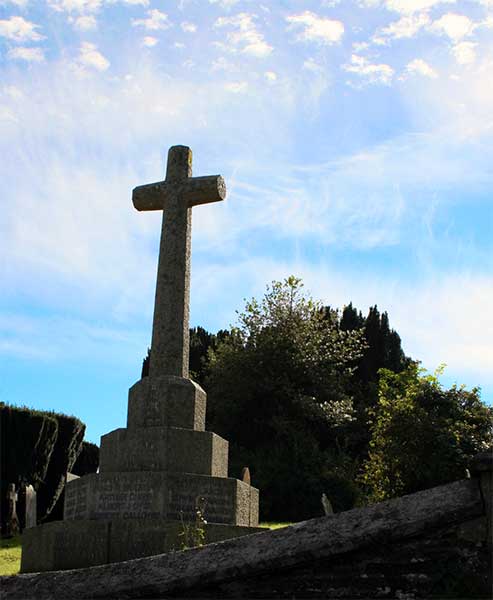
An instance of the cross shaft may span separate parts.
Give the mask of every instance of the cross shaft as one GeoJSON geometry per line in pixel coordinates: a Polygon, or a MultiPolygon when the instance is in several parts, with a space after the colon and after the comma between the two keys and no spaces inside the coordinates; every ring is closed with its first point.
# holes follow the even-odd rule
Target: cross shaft
{"type": "Polygon", "coordinates": [[[221,175],[192,178],[192,152],[187,146],[174,146],[169,149],[165,181],[136,187],[133,191],[133,204],[138,211],[157,210],[164,210],[163,216],[157,276],[149,373],[151,377],[170,375],[182,377],[189,377],[189,315],[190,281],[191,228],[192,206],[224,200],[226,193],[225,183],[221,175]]]}

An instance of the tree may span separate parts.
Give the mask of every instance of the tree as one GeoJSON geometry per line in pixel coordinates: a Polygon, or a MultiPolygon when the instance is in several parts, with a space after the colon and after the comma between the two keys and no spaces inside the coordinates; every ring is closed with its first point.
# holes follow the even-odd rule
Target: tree
{"type": "Polygon", "coordinates": [[[383,368],[380,375],[377,406],[370,411],[371,423],[371,438],[369,446],[369,457],[364,466],[361,480],[368,488],[370,499],[378,501],[410,493],[463,478],[468,461],[475,454],[493,445],[493,408],[481,402],[478,388],[468,391],[463,387],[454,386],[444,391],[438,380],[439,371],[433,375],[426,375],[416,361],[406,369],[399,374],[383,368]]]}
{"type": "MultiPolygon", "coordinates": [[[[231,440],[231,466],[239,472],[246,459],[263,491],[263,517],[302,518],[313,515],[314,506],[320,507],[320,498],[331,472],[328,466],[332,457],[338,457],[344,445],[345,427],[353,417],[352,400],[345,390],[362,350],[362,332],[341,330],[337,311],[324,310],[321,305],[305,295],[301,281],[293,276],[282,282],[274,282],[260,302],[254,299],[247,303],[244,312],[239,315],[239,324],[217,348],[209,351],[209,375],[207,379],[209,423],[215,431],[231,440]],[[290,476],[279,477],[279,472],[287,469],[290,476]],[[300,481],[303,481],[304,492],[300,492],[300,481]]],[[[352,492],[340,488],[340,498],[332,499],[336,509],[349,508],[356,493],[349,481],[352,492]]]]}

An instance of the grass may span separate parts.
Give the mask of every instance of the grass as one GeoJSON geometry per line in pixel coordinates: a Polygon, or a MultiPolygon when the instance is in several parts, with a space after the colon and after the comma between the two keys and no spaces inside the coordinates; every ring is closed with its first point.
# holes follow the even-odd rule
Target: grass
{"type": "Polygon", "coordinates": [[[5,538],[0,539],[0,575],[14,575],[19,573],[21,554],[21,536],[19,535],[12,538],[4,539],[5,538]]]}
{"type": "Polygon", "coordinates": [[[283,528],[289,526],[293,524],[292,522],[263,522],[258,525],[261,527],[267,527],[272,530],[275,529],[283,528]]]}

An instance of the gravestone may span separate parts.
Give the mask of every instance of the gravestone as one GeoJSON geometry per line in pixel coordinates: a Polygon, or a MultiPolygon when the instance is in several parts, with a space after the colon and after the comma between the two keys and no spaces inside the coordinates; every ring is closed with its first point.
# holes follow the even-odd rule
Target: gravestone
{"type": "Polygon", "coordinates": [[[37,522],[37,503],[36,492],[32,485],[22,485],[19,490],[19,495],[17,507],[17,512],[21,530],[24,530],[28,528],[35,527],[37,522]]]}
{"type": "Polygon", "coordinates": [[[241,476],[241,480],[246,483],[249,484],[251,484],[251,479],[250,472],[248,467],[244,467],[242,470],[241,476]]]}
{"type": "Polygon", "coordinates": [[[327,516],[334,514],[333,508],[331,503],[325,493],[323,493],[321,499],[321,501],[324,513],[327,516]]]}
{"type": "Polygon", "coordinates": [[[5,522],[5,530],[4,537],[9,538],[14,536],[19,533],[19,522],[17,514],[17,506],[18,494],[16,493],[15,484],[11,483],[12,484],[8,484],[6,493],[7,499],[7,512],[5,522]]]}
{"type": "Polygon", "coordinates": [[[101,437],[100,471],[66,482],[64,521],[50,523],[27,531],[23,544],[21,571],[26,572],[84,567],[156,554],[179,548],[183,524],[195,520],[197,497],[205,500],[205,540],[211,542],[261,531],[258,527],[259,492],[247,482],[228,477],[228,441],[205,429],[206,395],[203,389],[189,378],[189,316],[191,229],[192,207],[225,199],[226,189],[222,176],[192,177],[192,152],[187,146],[176,146],[169,149],[166,180],[134,188],[133,203],[138,211],[163,210],[163,218],[157,276],[149,370],[149,374],[129,389],[127,427],[115,430],[101,437]]]}

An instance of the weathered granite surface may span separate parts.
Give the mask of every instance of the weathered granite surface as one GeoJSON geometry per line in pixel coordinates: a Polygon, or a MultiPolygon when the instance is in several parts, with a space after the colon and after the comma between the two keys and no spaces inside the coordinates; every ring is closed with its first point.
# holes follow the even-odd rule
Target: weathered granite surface
{"type": "Polygon", "coordinates": [[[206,394],[199,385],[188,379],[188,361],[191,206],[223,200],[226,192],[223,179],[219,176],[191,178],[191,149],[177,145],[169,150],[166,181],[136,188],[133,194],[134,205],[139,210],[164,210],[158,271],[149,375],[129,388],[127,428],[121,428],[102,436],[100,472],[66,483],[64,521],[55,525],[37,527],[28,533],[23,548],[22,571],[49,570],[88,566],[112,560],[123,560],[180,547],[176,520],[195,521],[197,505],[205,503],[204,516],[208,523],[206,539],[214,541],[257,531],[259,492],[248,484],[228,477],[228,442],[211,432],[205,431],[206,394]]]}
{"type": "MultiPolygon", "coordinates": [[[[43,525],[43,535],[32,535],[27,531],[23,537],[23,548],[30,550],[22,554],[21,572],[52,571],[55,563],[60,570],[79,568],[81,561],[87,566],[101,565],[180,550],[182,546],[181,534],[183,530],[181,521],[171,521],[164,519],[132,519],[54,521],[43,525]]],[[[250,534],[265,529],[223,524],[209,523],[204,526],[205,544],[250,534]]]]}
{"type": "Polygon", "coordinates": [[[175,146],[169,149],[166,176],[165,181],[137,187],[133,192],[133,200],[136,210],[164,210],[160,247],[154,311],[153,328],[149,373],[151,377],[166,375],[172,375],[187,378],[189,359],[189,311],[190,277],[191,225],[192,212],[191,208],[196,205],[224,200],[226,193],[225,183],[221,176],[215,176],[192,178],[192,150],[185,146],[175,146]]]}
{"type": "Polygon", "coordinates": [[[189,379],[171,376],[145,377],[133,385],[129,391],[127,421],[127,425],[129,429],[160,426],[177,427],[201,431],[205,430],[206,400],[206,394],[198,384],[189,379]]]}
{"type": "Polygon", "coordinates": [[[172,427],[149,427],[140,429],[119,428],[101,437],[100,462],[99,473],[143,471],[161,471],[207,475],[215,477],[228,477],[228,442],[214,433],[207,431],[197,431],[172,427]]]}
{"type": "Polygon", "coordinates": [[[2,579],[3,600],[22,598],[170,598],[174,597],[311,598],[488,598],[491,590],[491,558],[487,541],[486,508],[478,478],[471,478],[378,504],[296,524],[288,528],[256,534],[195,549],[81,570],[25,575],[2,579]]]}
{"type": "Polygon", "coordinates": [[[143,519],[162,519],[177,520],[182,513],[185,519],[194,519],[196,500],[200,496],[206,500],[205,515],[209,522],[237,525],[258,526],[258,521],[254,522],[258,500],[258,490],[234,478],[216,477],[186,473],[173,473],[158,471],[127,471],[125,472],[90,474],[72,482],[67,486],[65,500],[65,520],[93,519],[97,520],[138,518],[143,519]]]}

